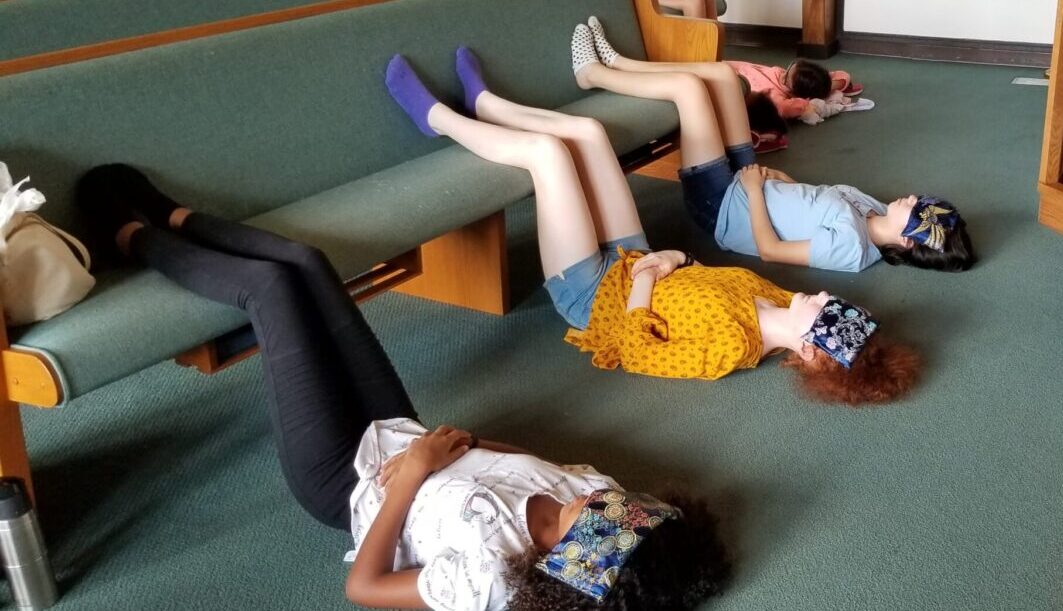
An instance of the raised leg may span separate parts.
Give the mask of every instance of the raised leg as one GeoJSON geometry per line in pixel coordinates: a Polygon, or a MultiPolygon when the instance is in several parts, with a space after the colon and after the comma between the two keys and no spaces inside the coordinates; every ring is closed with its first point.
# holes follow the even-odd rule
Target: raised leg
{"type": "MultiPolygon", "coordinates": [[[[262,349],[272,427],[282,469],[293,495],[310,514],[327,525],[342,529],[349,526],[349,496],[357,479],[351,463],[366,426],[374,419],[415,416],[405,402],[389,402],[386,397],[363,403],[352,391],[347,380],[359,374],[345,370],[322,317],[306,294],[307,288],[295,268],[276,262],[242,258],[208,249],[171,232],[151,227],[134,227],[125,227],[118,240],[127,240],[129,251],[139,260],[152,267],[180,285],[207,298],[246,310],[262,349]]],[[[363,336],[366,343],[376,343],[367,327],[363,336]]]]}
{"type": "Polygon", "coordinates": [[[592,17],[589,23],[596,51],[604,65],[613,69],[630,72],[677,72],[693,74],[702,79],[709,90],[726,147],[733,147],[751,142],[748,114],[740,82],[736,73],[727,64],[720,62],[646,62],[625,57],[616,52],[606,37],[604,27],[598,19],[592,17]]]}
{"type": "Polygon", "coordinates": [[[593,63],[584,67],[576,74],[577,82],[585,89],[597,87],[625,95],[671,101],[675,104],[679,113],[681,126],[680,143],[683,167],[693,167],[725,156],[725,145],[709,91],[705,84],[698,76],[683,72],[639,73],[611,69],[599,63],[593,63]]]}
{"type": "Polygon", "coordinates": [[[402,405],[404,413],[413,414],[413,409],[405,390],[386,354],[345,289],[342,281],[323,252],[318,249],[254,227],[202,213],[195,213],[185,208],[178,208],[171,217],[171,226],[195,241],[213,249],[239,256],[278,262],[292,267],[297,271],[309,297],[318,309],[348,373],[348,382],[362,405],[383,404],[402,405]]]}
{"type": "Polygon", "coordinates": [[[729,147],[751,142],[747,108],[738,76],[727,64],[718,62],[680,63],[665,63],[645,62],[620,56],[613,65],[615,69],[632,72],[683,72],[695,75],[703,81],[708,88],[722,133],[725,146],[729,147]]]}
{"type": "Polygon", "coordinates": [[[476,112],[480,119],[499,125],[558,137],[569,147],[590,209],[598,242],[607,242],[643,233],[633,196],[605,130],[599,122],[590,118],[572,116],[557,112],[520,105],[486,91],[476,99],[476,112]]]}
{"type": "Polygon", "coordinates": [[[561,139],[550,135],[515,130],[466,118],[438,102],[428,111],[427,124],[436,132],[450,137],[476,155],[493,162],[526,169],[530,172],[535,189],[538,235],[544,276],[550,277],[598,252],[598,242],[593,220],[577,169],[569,150],[561,139]]]}

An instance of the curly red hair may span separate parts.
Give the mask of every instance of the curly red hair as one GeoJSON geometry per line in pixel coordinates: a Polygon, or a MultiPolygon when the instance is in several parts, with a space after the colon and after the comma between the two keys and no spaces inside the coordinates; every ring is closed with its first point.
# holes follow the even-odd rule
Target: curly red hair
{"type": "Polygon", "coordinates": [[[875,336],[868,342],[849,370],[845,368],[821,350],[816,349],[814,358],[808,361],[803,360],[797,353],[791,353],[781,365],[797,370],[802,388],[814,397],[824,401],[852,406],[890,402],[908,393],[917,381],[920,369],[921,359],[913,349],[875,336]]]}

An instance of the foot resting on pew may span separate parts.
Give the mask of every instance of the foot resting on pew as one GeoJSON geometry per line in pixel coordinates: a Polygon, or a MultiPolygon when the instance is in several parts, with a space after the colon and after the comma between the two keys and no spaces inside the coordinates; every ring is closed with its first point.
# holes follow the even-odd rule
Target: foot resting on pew
{"type": "Polygon", "coordinates": [[[424,134],[430,137],[436,137],[440,135],[429,125],[428,116],[433,107],[440,103],[427,89],[404,57],[400,55],[395,55],[388,64],[386,72],[386,85],[391,95],[424,134]]]}
{"type": "Polygon", "coordinates": [[[612,46],[606,38],[603,26],[596,16],[591,16],[588,21],[588,25],[592,33],[594,46],[597,54],[601,62],[608,67],[612,67],[614,62],[621,56],[612,46]]]}
{"type": "Polygon", "coordinates": [[[132,208],[133,213],[144,218],[140,219],[157,227],[170,227],[170,219],[174,211],[181,206],[158,190],[142,172],[128,164],[114,163],[95,167],[86,174],[80,183],[87,191],[108,202],[119,202],[123,205],[132,208]]]}
{"type": "Polygon", "coordinates": [[[584,24],[578,24],[574,30],[571,41],[572,63],[572,68],[579,86],[584,89],[590,89],[591,85],[586,81],[585,77],[581,78],[581,72],[588,66],[601,63],[595,49],[593,36],[589,27],[584,24]]]}
{"type": "Polygon", "coordinates": [[[138,214],[128,203],[124,189],[128,175],[127,169],[139,175],[135,169],[119,164],[94,167],[79,180],[76,190],[76,199],[79,206],[86,211],[92,226],[100,235],[99,245],[116,245],[121,254],[128,256],[128,246],[129,238],[136,229],[144,226],[145,222],[151,222],[144,213],[138,214]]]}
{"type": "Polygon", "coordinates": [[[476,102],[479,97],[487,88],[483,79],[481,66],[477,57],[470,49],[463,46],[456,50],[456,71],[464,90],[465,108],[472,117],[477,117],[476,102]]]}

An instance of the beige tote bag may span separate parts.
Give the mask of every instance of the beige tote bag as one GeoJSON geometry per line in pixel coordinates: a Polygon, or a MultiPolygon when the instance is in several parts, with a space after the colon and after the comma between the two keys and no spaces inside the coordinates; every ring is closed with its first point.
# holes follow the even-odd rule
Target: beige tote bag
{"type": "Polygon", "coordinates": [[[70,234],[48,223],[34,213],[45,201],[44,195],[34,189],[20,190],[29,177],[13,185],[6,164],[0,162],[0,267],[0,301],[7,326],[16,326],[48,319],[68,309],[85,297],[94,286],[95,280],[88,272],[91,262],[88,251],[83,244],[70,234]]]}

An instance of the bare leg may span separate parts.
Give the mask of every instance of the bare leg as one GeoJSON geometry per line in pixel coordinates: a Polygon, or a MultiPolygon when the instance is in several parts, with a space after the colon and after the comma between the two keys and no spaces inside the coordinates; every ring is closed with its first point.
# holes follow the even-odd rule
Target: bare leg
{"type": "Polygon", "coordinates": [[[588,202],[598,241],[607,242],[643,233],[642,227],[631,191],[604,128],[594,119],[567,115],[554,111],[522,106],[485,90],[476,100],[476,113],[479,118],[498,125],[555,136],[561,139],[570,150],[588,202]]]}
{"type": "Polygon", "coordinates": [[[693,74],[699,77],[708,87],[722,132],[725,145],[730,146],[751,142],[747,109],[740,82],[737,75],[731,67],[721,62],[681,63],[646,62],[618,56],[612,65],[614,69],[631,72],[680,72],[693,74]]]}
{"type": "MultiPolygon", "coordinates": [[[[591,63],[582,68],[576,75],[577,82],[584,89],[596,87],[626,95],[674,102],[680,115],[681,128],[680,141],[683,168],[699,165],[725,156],[725,145],[714,108],[713,101],[705,84],[698,76],[684,72],[638,73],[610,69],[599,63],[591,63]]],[[[745,141],[749,141],[748,126],[745,141]]]]}
{"type": "Polygon", "coordinates": [[[549,278],[598,252],[598,241],[591,215],[576,166],[568,149],[561,139],[551,135],[519,131],[467,118],[437,102],[428,112],[427,123],[437,133],[448,136],[478,156],[493,162],[525,169],[530,171],[535,189],[538,238],[544,275],[549,278]]]}
{"type": "Polygon", "coordinates": [[[684,63],[648,62],[630,59],[619,54],[608,41],[603,24],[594,16],[588,22],[597,55],[605,66],[618,70],[630,72],[657,73],[664,72],[693,74],[700,78],[709,89],[725,146],[730,147],[747,144],[751,142],[748,114],[741,84],[736,73],[727,64],[720,62],[684,63]]]}

